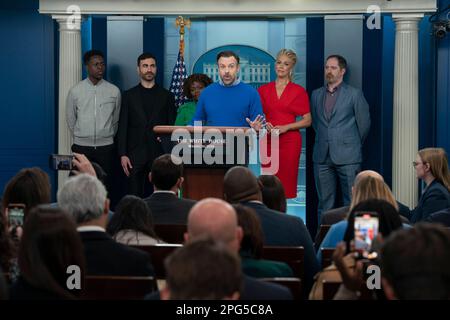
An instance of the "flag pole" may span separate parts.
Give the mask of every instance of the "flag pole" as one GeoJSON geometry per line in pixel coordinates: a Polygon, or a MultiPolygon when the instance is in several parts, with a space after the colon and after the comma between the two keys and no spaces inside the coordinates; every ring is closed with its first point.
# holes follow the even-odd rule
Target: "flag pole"
{"type": "Polygon", "coordinates": [[[184,82],[187,78],[186,65],[185,67],[184,59],[185,41],[184,43],[185,27],[190,28],[191,22],[189,19],[186,19],[181,16],[178,16],[175,21],[175,26],[179,31],[180,36],[178,57],[173,70],[171,84],[169,89],[174,95],[176,108],[185,103],[187,100],[183,93],[183,86],[184,82]]]}
{"type": "Polygon", "coordinates": [[[180,16],[179,15],[176,19],[175,23],[177,28],[179,28],[180,40],[179,45],[179,49],[180,53],[183,57],[184,59],[184,53],[185,45],[184,41],[185,27],[190,28],[191,24],[191,23],[190,19],[184,19],[184,17],[180,16]]]}

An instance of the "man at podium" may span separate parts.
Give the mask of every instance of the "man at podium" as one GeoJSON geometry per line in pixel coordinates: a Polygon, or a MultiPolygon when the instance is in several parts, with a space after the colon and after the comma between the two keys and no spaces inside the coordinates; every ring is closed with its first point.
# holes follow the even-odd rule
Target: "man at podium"
{"type": "Polygon", "coordinates": [[[264,118],[260,98],[257,91],[251,86],[240,81],[237,76],[240,69],[239,64],[239,56],[235,53],[231,51],[222,51],[217,56],[217,61],[220,79],[218,83],[212,84],[203,90],[198,102],[195,114],[190,124],[194,126],[196,121],[201,121],[204,126],[212,126],[251,127],[258,131],[264,124],[264,118]]]}

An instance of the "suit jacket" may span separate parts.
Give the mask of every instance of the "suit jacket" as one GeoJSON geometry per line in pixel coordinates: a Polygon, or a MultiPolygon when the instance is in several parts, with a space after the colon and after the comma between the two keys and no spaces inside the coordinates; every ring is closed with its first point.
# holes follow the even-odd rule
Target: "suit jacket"
{"type": "Polygon", "coordinates": [[[322,214],[321,217],[320,225],[331,225],[336,223],[345,219],[350,211],[350,207],[349,206],[346,206],[342,207],[329,210],[322,214]]]}
{"type": "Polygon", "coordinates": [[[420,198],[417,206],[415,209],[405,213],[400,212],[407,217],[412,223],[415,223],[427,219],[432,213],[449,208],[450,206],[450,193],[445,186],[436,180],[433,180],[430,184],[424,191],[424,192],[420,198]]]}
{"type": "Polygon", "coordinates": [[[446,227],[450,227],[450,206],[449,208],[436,212],[428,216],[424,221],[434,223],[438,223],[442,224],[446,227]]]}
{"type": "Polygon", "coordinates": [[[277,284],[264,282],[248,276],[243,275],[243,288],[240,300],[293,300],[293,296],[289,289],[283,286],[277,284]]]}
{"type": "Polygon", "coordinates": [[[261,222],[265,240],[264,245],[273,246],[304,246],[304,269],[305,283],[303,287],[305,292],[309,292],[313,283],[313,278],[319,270],[319,265],[315,253],[311,237],[304,223],[300,218],[283,213],[270,209],[262,203],[250,202],[245,202],[244,205],[254,209],[259,217],[261,222]]]}
{"type": "Polygon", "coordinates": [[[157,98],[152,103],[152,109],[148,116],[144,109],[140,84],[123,93],[118,132],[118,152],[120,156],[128,156],[133,164],[135,162],[143,164],[153,160],[160,155],[167,151],[161,143],[157,141],[152,128],[157,125],[173,125],[176,117],[176,112],[174,98],[173,94],[161,87],[155,84],[156,94],[157,98]]]}
{"type": "MultiPolygon", "coordinates": [[[[293,300],[293,296],[289,289],[283,286],[277,284],[265,282],[256,279],[248,276],[243,275],[243,284],[241,293],[240,300],[293,300]]],[[[155,291],[145,296],[144,300],[160,300],[160,295],[159,291],[155,291]]]]}
{"type": "Polygon", "coordinates": [[[154,272],[149,255],[146,252],[115,242],[107,233],[99,231],[87,231],[83,232],[79,232],[84,246],[87,270],[87,275],[102,275],[125,276],[154,276],[154,272]]]}
{"type": "Polygon", "coordinates": [[[20,275],[18,279],[12,285],[10,289],[10,299],[13,300],[64,300],[66,297],[60,296],[56,293],[49,291],[45,289],[32,286],[32,285],[21,276],[20,275]]]}
{"type": "Polygon", "coordinates": [[[362,91],[343,82],[339,89],[337,99],[329,120],[325,116],[324,105],[326,93],[326,87],[322,87],[313,91],[311,99],[312,124],[316,134],[313,155],[313,162],[318,163],[325,163],[328,152],[333,163],[337,165],[342,165],[358,163],[362,163],[362,145],[370,129],[370,121],[369,106],[363,95],[362,91]]]}
{"type": "Polygon", "coordinates": [[[160,193],[156,192],[144,200],[150,208],[152,212],[153,220],[155,224],[187,224],[187,220],[188,214],[193,205],[195,205],[196,201],[188,199],[181,199],[177,197],[171,193],[160,193]]]}

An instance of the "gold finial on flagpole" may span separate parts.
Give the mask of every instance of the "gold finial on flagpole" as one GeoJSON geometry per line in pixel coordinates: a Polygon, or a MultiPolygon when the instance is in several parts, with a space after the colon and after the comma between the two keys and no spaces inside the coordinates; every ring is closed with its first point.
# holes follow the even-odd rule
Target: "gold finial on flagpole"
{"type": "Polygon", "coordinates": [[[190,19],[185,19],[181,16],[178,16],[175,21],[175,23],[176,27],[180,29],[179,31],[180,35],[180,45],[179,50],[180,48],[180,52],[184,57],[184,41],[185,27],[190,28],[191,24],[191,23],[190,19]]]}

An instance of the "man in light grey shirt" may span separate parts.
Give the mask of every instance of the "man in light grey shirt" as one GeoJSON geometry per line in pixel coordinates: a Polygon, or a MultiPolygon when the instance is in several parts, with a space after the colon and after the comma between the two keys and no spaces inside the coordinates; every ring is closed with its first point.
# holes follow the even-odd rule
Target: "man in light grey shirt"
{"type": "Polygon", "coordinates": [[[85,53],[83,60],[87,70],[88,77],[73,87],[68,94],[66,104],[66,118],[68,126],[73,135],[73,140],[72,151],[78,153],[85,154],[90,161],[98,163],[106,173],[106,187],[110,190],[112,167],[115,156],[114,149],[114,137],[117,132],[120,112],[121,99],[120,90],[114,85],[103,79],[105,68],[104,57],[102,52],[97,50],[92,50],[85,53]]]}

